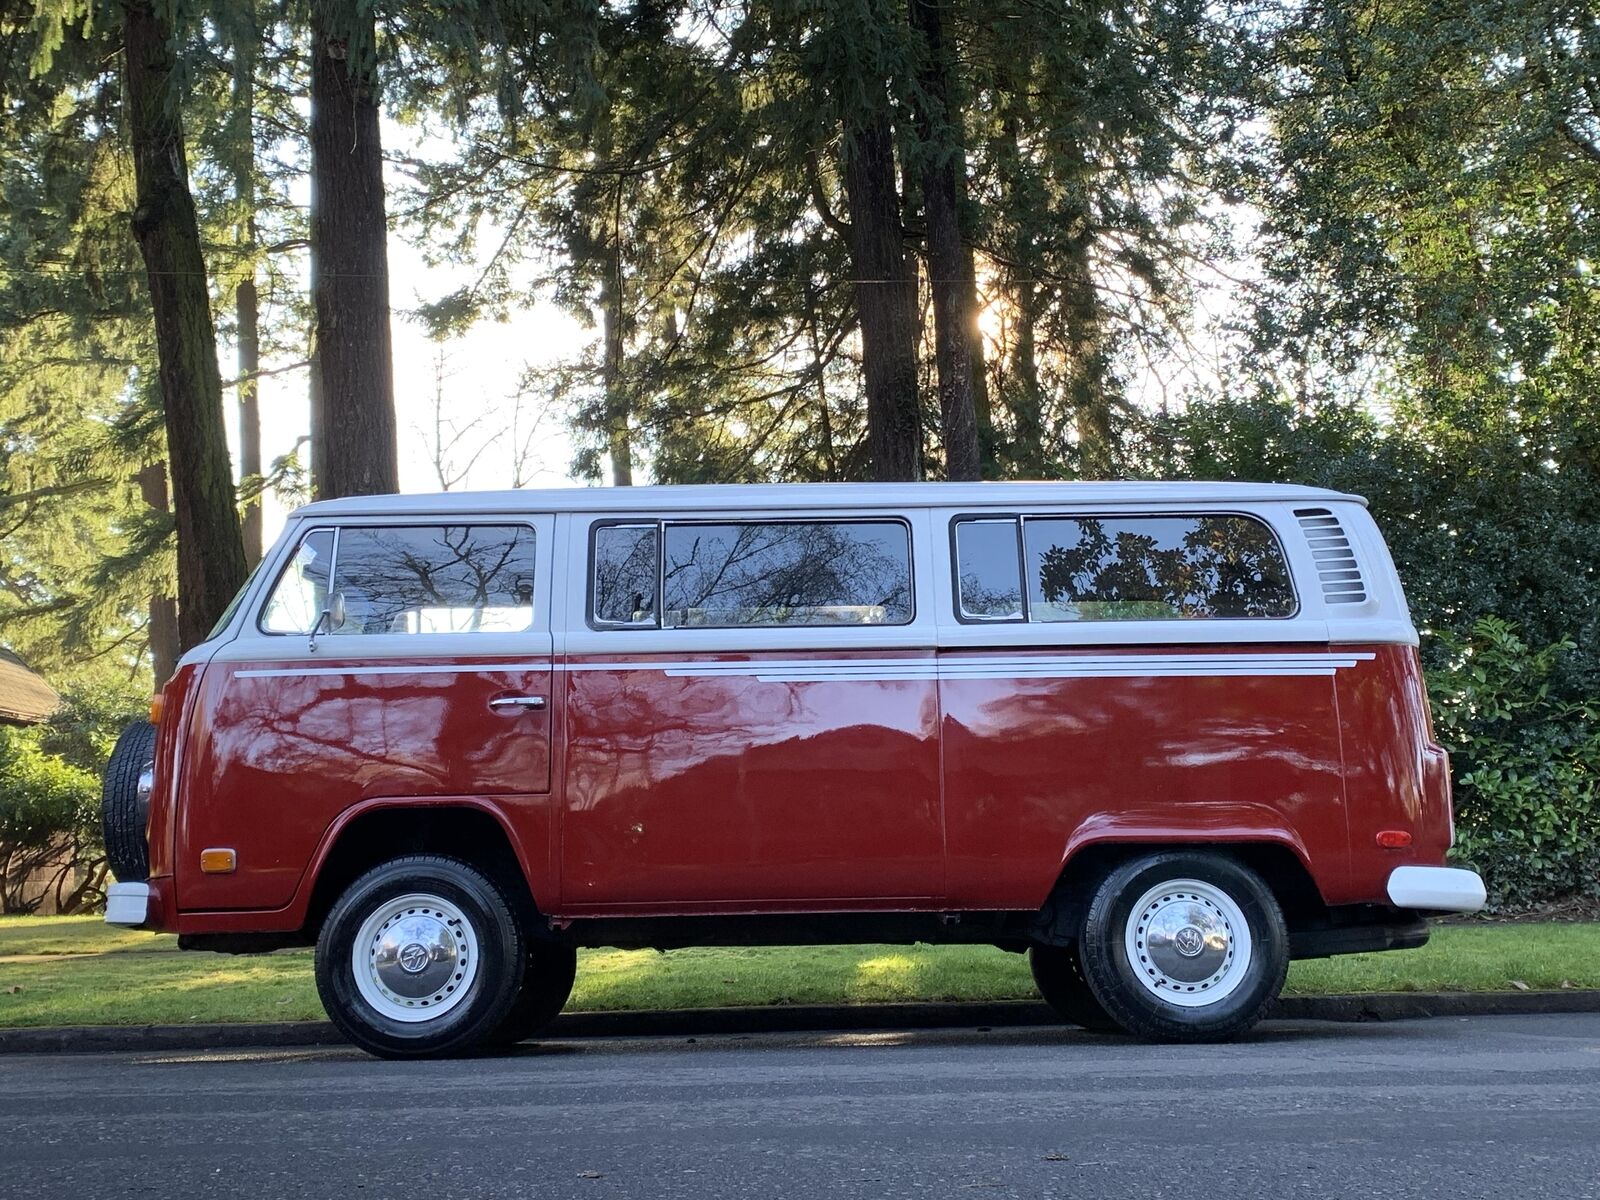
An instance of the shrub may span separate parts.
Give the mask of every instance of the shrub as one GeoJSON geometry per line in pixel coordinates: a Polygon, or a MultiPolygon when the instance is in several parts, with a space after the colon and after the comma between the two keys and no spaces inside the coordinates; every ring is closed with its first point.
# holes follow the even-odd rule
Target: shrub
{"type": "Polygon", "coordinates": [[[148,690],[131,685],[121,687],[78,683],[63,689],[60,707],[39,730],[39,745],[44,752],[97,775],[102,772],[119,736],[129,724],[147,716],[148,690]]]}
{"type": "Polygon", "coordinates": [[[94,773],[46,753],[40,745],[44,735],[38,730],[0,729],[0,913],[27,912],[38,908],[46,895],[53,895],[59,912],[72,912],[95,906],[103,899],[106,869],[99,825],[99,781],[94,773]]]}
{"type": "Polygon", "coordinates": [[[1477,620],[1467,638],[1441,637],[1447,665],[1430,673],[1429,684],[1438,738],[1450,751],[1454,778],[1457,839],[1455,855],[1484,874],[1492,908],[1520,907],[1569,896],[1600,897],[1600,733],[1594,706],[1554,700],[1550,684],[1560,658],[1573,648],[1567,641],[1534,650],[1521,639],[1515,626],[1496,617],[1477,620]]]}

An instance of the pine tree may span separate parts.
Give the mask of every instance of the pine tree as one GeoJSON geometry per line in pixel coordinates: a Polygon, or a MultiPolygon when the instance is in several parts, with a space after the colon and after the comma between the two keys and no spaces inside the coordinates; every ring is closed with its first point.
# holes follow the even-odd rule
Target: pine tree
{"type": "Polygon", "coordinates": [[[311,224],[317,413],[312,417],[320,445],[312,483],[319,498],[399,490],[389,304],[386,202],[379,117],[375,10],[361,0],[314,0],[311,4],[310,138],[312,187],[311,224]]]}

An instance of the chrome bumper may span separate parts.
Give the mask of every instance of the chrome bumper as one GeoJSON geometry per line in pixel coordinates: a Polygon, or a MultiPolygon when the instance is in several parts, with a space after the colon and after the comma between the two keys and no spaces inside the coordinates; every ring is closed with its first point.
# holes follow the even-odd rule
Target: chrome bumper
{"type": "Polygon", "coordinates": [[[108,886],[105,920],[108,924],[123,926],[139,926],[146,923],[151,892],[149,884],[142,883],[115,883],[108,886]]]}
{"type": "Polygon", "coordinates": [[[1483,908],[1486,902],[1486,891],[1482,880],[1474,871],[1458,868],[1413,866],[1402,866],[1394,869],[1388,879],[1387,892],[1392,903],[1400,908],[1446,912],[1474,912],[1483,908]]]}

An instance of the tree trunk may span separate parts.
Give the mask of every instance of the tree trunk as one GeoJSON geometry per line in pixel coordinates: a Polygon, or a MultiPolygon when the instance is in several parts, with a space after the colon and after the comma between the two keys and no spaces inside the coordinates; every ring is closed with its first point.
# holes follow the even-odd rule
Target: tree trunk
{"type": "Polygon", "coordinates": [[[254,277],[247,277],[238,284],[235,301],[238,345],[237,351],[240,465],[240,474],[256,491],[244,502],[242,524],[243,543],[247,564],[252,567],[261,560],[263,549],[263,526],[262,497],[259,490],[262,471],[259,399],[259,300],[254,277]]]}
{"type": "Polygon", "coordinates": [[[972,245],[964,237],[962,270],[964,277],[972,281],[971,311],[967,326],[970,332],[970,370],[981,477],[997,478],[999,474],[998,448],[996,444],[989,387],[988,368],[984,339],[979,324],[981,307],[976,289],[975,257],[972,245]]]}
{"type": "Polygon", "coordinates": [[[373,11],[350,0],[320,0],[312,5],[312,55],[310,123],[312,204],[310,231],[314,257],[315,371],[319,374],[322,450],[313,460],[322,468],[314,486],[319,497],[395,492],[399,488],[394,404],[386,241],[387,226],[373,48],[375,33],[373,11]]]}
{"type": "MultiPolygon", "coordinates": [[[[177,661],[181,654],[177,603],[173,598],[157,591],[149,596],[147,633],[155,687],[158,691],[175,671],[177,661]]],[[[169,513],[169,494],[165,463],[157,462],[144,466],[137,477],[142,499],[149,508],[161,513],[169,513]]]]}
{"type": "Polygon", "coordinates": [[[602,289],[603,358],[602,377],[607,445],[610,460],[613,486],[631,486],[633,482],[631,443],[629,427],[630,406],[624,377],[625,331],[624,283],[621,242],[621,215],[622,191],[620,180],[616,187],[611,225],[606,244],[605,279],[602,289]]]}
{"type": "Polygon", "coordinates": [[[927,44],[920,82],[924,103],[919,122],[924,160],[922,178],[927,224],[927,245],[934,316],[936,361],[947,478],[954,480],[976,480],[982,477],[974,380],[975,347],[979,347],[975,277],[972,257],[961,231],[961,210],[964,191],[965,157],[960,128],[960,114],[951,106],[950,65],[938,0],[909,0],[912,22],[927,44]]]}
{"type": "Polygon", "coordinates": [[[1090,266],[1088,235],[1073,239],[1066,264],[1067,292],[1065,299],[1066,353],[1071,380],[1068,396],[1078,435],[1080,479],[1104,479],[1112,477],[1114,440],[1108,384],[1109,363],[1105,345],[1104,317],[1090,266]]]}
{"type": "Polygon", "coordinates": [[[178,545],[179,644],[185,649],[202,641],[243,583],[247,573],[235,500],[235,490],[224,425],[222,394],[205,266],[187,173],[182,125],[173,90],[172,34],[147,2],[132,0],[125,5],[124,42],[129,126],[135,164],[137,199],[131,222],[147,272],[156,337],[159,376],[172,477],[178,545]]]}
{"type": "MultiPolygon", "coordinates": [[[[308,387],[309,433],[308,463],[310,475],[310,487],[312,498],[318,500],[328,498],[321,491],[322,481],[326,478],[325,439],[326,418],[320,369],[320,356],[316,350],[315,321],[308,335],[309,353],[308,387]]],[[[317,275],[314,254],[308,265],[314,295],[317,275]]]]}
{"type": "Polygon", "coordinates": [[[1044,391],[1039,379],[1036,352],[1037,287],[1031,280],[1013,280],[1012,290],[1013,306],[1012,322],[1015,332],[1010,351],[1011,385],[1009,393],[1014,435],[1010,451],[1011,464],[1018,477],[1036,479],[1045,477],[1044,429],[1044,391]]]}
{"type": "MultiPolygon", "coordinates": [[[[237,349],[240,474],[256,490],[262,473],[259,401],[259,300],[255,278],[256,228],[255,221],[253,43],[235,46],[233,105],[238,127],[233,148],[235,193],[240,214],[238,234],[241,252],[246,259],[244,274],[236,290],[237,349]]],[[[263,552],[262,498],[258,490],[243,502],[242,531],[247,566],[258,564],[263,552]]]]}
{"type": "Polygon", "coordinates": [[[896,179],[892,128],[886,104],[859,127],[844,131],[843,172],[849,214],[852,262],[859,313],[867,404],[868,444],[872,476],[879,480],[914,480],[922,477],[921,428],[917,382],[917,302],[914,278],[906,259],[896,179]]]}

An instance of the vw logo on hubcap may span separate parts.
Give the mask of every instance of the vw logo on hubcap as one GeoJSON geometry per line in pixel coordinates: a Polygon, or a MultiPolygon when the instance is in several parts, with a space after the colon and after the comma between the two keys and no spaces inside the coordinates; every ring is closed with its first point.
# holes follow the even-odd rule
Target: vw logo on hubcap
{"type": "Polygon", "coordinates": [[[1190,958],[1198,956],[1204,948],[1204,938],[1200,930],[1191,924],[1180,929],[1173,937],[1173,945],[1180,955],[1190,958]]]}
{"type": "Polygon", "coordinates": [[[402,969],[409,974],[417,974],[423,971],[428,965],[431,958],[429,950],[421,942],[411,942],[401,948],[397,955],[397,962],[402,969]]]}

